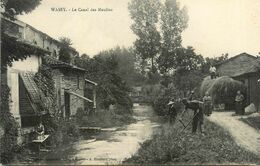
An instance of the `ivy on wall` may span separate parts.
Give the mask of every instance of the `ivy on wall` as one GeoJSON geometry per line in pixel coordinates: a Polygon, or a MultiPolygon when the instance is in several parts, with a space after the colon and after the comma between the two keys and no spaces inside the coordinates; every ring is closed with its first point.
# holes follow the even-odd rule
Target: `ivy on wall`
{"type": "Polygon", "coordinates": [[[23,60],[32,55],[37,55],[42,56],[50,52],[33,45],[26,42],[17,40],[15,37],[13,37],[9,36],[2,32],[4,31],[2,29],[1,38],[2,43],[1,45],[2,55],[5,55],[1,57],[2,59],[2,65],[4,66],[8,65],[11,66],[13,61],[23,60]]]}
{"type": "Polygon", "coordinates": [[[18,129],[17,131],[18,125],[17,123],[16,123],[14,118],[10,112],[9,107],[10,99],[10,90],[8,86],[2,84],[1,91],[1,95],[2,99],[0,105],[1,109],[0,110],[0,125],[4,130],[4,134],[0,141],[0,151],[1,163],[5,164],[6,163],[7,163],[12,159],[14,151],[16,150],[17,143],[18,129]]]}
{"type": "Polygon", "coordinates": [[[42,92],[45,99],[48,99],[46,103],[42,103],[44,104],[43,106],[45,110],[46,111],[51,114],[55,114],[56,112],[56,98],[55,83],[53,79],[53,75],[52,70],[50,67],[45,64],[42,64],[37,72],[34,77],[34,81],[35,81],[37,86],[41,91],[42,92]]]}

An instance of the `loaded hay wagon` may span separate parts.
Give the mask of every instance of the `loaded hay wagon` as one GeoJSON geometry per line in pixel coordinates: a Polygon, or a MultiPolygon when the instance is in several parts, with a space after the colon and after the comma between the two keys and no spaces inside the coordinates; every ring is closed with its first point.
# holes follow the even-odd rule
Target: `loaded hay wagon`
{"type": "Polygon", "coordinates": [[[233,110],[235,107],[235,97],[238,90],[241,91],[244,96],[246,96],[246,86],[241,82],[233,79],[227,76],[223,76],[215,79],[210,79],[210,77],[206,77],[203,81],[200,88],[200,92],[201,96],[204,96],[206,92],[209,92],[210,96],[211,94],[213,105],[216,106],[222,104],[226,105],[225,106],[225,110],[233,110]]]}

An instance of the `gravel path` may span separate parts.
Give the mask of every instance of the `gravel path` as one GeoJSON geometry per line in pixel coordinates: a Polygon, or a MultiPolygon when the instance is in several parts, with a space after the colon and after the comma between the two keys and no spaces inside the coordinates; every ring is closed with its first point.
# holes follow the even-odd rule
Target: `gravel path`
{"type": "Polygon", "coordinates": [[[237,144],[256,154],[260,156],[260,131],[255,129],[247,124],[239,120],[242,116],[236,116],[232,115],[235,113],[231,112],[213,112],[213,114],[207,119],[221,126],[230,132],[237,144]]]}

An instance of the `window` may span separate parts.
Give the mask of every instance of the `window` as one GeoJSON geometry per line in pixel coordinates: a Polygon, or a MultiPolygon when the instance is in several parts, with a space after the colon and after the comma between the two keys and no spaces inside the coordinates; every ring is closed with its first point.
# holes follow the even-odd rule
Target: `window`
{"type": "Polygon", "coordinates": [[[34,38],[33,42],[36,46],[37,44],[37,42],[34,38]]]}

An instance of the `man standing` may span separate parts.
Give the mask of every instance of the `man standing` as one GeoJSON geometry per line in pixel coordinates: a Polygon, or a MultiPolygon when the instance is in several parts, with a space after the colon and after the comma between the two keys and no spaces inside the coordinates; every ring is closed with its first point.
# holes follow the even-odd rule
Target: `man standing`
{"type": "Polygon", "coordinates": [[[197,129],[198,128],[201,133],[204,134],[203,123],[205,122],[203,122],[204,120],[203,109],[202,107],[203,103],[199,101],[195,100],[191,101],[186,100],[188,99],[183,99],[182,102],[185,106],[185,110],[183,111],[188,111],[186,110],[190,109],[194,111],[194,113],[192,121],[192,133],[196,133],[197,129]]]}
{"type": "Polygon", "coordinates": [[[173,99],[171,100],[170,101],[167,105],[169,106],[168,113],[169,123],[172,124],[174,123],[177,115],[177,111],[174,105],[175,103],[173,99]]]}
{"type": "Polygon", "coordinates": [[[211,78],[212,79],[216,78],[216,68],[213,66],[211,66],[209,70],[211,78]]]}

